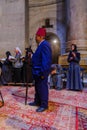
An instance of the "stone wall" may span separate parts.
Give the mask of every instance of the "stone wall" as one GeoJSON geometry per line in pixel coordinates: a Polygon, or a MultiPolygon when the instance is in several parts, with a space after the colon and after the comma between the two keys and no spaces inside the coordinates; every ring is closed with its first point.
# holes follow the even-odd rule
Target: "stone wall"
{"type": "Polygon", "coordinates": [[[22,0],[0,0],[0,57],[5,57],[5,52],[9,50],[14,56],[14,49],[16,46],[21,47],[19,48],[23,51],[21,52],[24,52],[25,44],[25,8],[24,4],[25,6],[24,2],[26,1],[22,0]]]}
{"type": "Polygon", "coordinates": [[[44,24],[45,26],[45,21],[48,17],[50,21],[50,25],[53,25],[53,28],[47,28],[47,32],[49,33],[51,32],[57,35],[58,39],[59,39],[60,43],[61,54],[65,52],[65,23],[64,25],[65,19],[65,13],[64,0],[43,0],[45,1],[39,0],[4,0],[0,0],[0,58],[3,57],[5,57],[5,53],[7,50],[10,51],[14,56],[14,48],[17,46],[19,46],[23,53],[24,54],[25,47],[27,47],[32,44],[32,48],[34,52],[36,48],[35,35],[35,34],[38,28],[43,26],[44,24]],[[26,9],[26,6],[25,2],[28,1],[28,5],[27,8],[30,7],[28,8],[30,9],[26,9]],[[25,12],[28,11],[29,11],[29,13],[25,12]],[[28,22],[29,19],[29,24],[28,22]]]}

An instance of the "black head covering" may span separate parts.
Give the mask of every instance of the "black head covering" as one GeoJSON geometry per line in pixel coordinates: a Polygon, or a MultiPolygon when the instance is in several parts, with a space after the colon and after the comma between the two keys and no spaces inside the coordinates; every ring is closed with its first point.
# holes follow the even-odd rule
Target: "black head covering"
{"type": "Polygon", "coordinates": [[[7,51],[6,53],[7,59],[9,56],[10,55],[11,55],[10,51],[7,51]]]}
{"type": "Polygon", "coordinates": [[[25,50],[28,52],[26,53],[31,52],[33,55],[33,52],[31,48],[31,45],[29,48],[25,48],[25,50]]]}
{"type": "Polygon", "coordinates": [[[77,47],[76,44],[72,44],[71,46],[74,46],[74,50],[72,51],[77,51],[77,47]]]}

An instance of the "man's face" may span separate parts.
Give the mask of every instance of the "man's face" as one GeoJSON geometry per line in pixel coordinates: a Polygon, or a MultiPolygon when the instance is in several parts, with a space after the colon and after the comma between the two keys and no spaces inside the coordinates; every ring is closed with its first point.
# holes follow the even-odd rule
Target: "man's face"
{"type": "Polygon", "coordinates": [[[41,37],[37,35],[36,35],[35,39],[37,44],[39,44],[41,40],[41,37]]]}

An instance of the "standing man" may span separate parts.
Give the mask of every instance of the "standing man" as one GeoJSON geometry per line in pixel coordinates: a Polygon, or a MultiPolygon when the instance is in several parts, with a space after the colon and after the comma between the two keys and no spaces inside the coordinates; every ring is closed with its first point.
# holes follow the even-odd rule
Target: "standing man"
{"type": "Polygon", "coordinates": [[[39,106],[38,110],[37,108],[36,111],[36,112],[40,112],[45,111],[48,107],[48,83],[47,85],[48,80],[48,76],[50,72],[50,70],[52,59],[52,53],[51,46],[45,39],[46,35],[46,31],[45,28],[39,28],[37,32],[36,33],[36,41],[38,45],[38,46],[35,52],[32,57],[32,71],[35,82],[35,95],[34,102],[29,103],[29,105],[34,106],[39,106]]]}

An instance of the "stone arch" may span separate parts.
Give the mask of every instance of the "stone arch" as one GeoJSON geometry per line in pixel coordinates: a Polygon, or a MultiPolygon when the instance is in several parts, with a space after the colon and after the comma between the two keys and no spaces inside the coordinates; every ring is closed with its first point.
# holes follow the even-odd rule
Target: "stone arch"
{"type": "Polygon", "coordinates": [[[58,58],[60,54],[60,41],[58,37],[55,33],[51,32],[47,32],[46,40],[51,44],[52,50],[52,63],[58,63],[58,58]]]}

